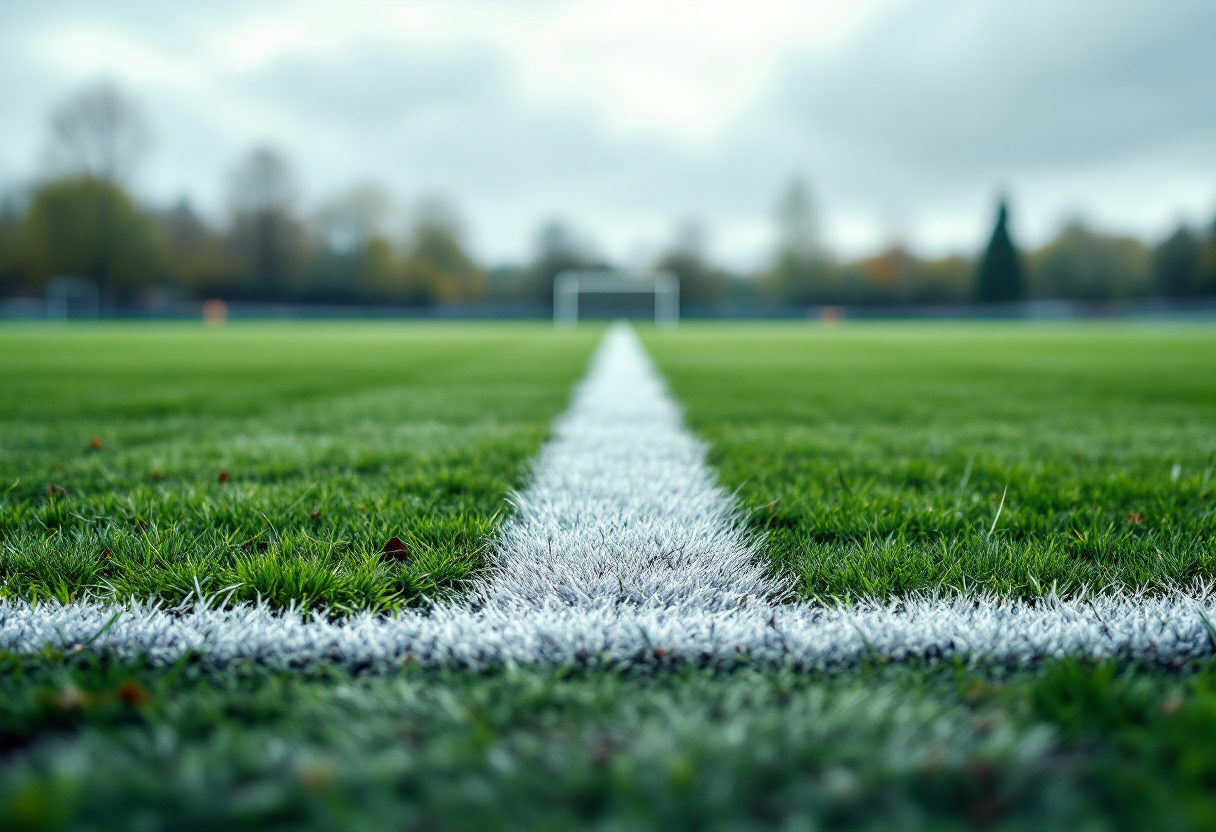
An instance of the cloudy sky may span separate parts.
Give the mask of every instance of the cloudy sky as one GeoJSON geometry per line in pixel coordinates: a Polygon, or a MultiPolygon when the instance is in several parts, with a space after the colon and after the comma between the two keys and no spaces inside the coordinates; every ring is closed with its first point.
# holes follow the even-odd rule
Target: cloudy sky
{"type": "Polygon", "coordinates": [[[714,257],[739,269],[761,264],[772,247],[774,204],[791,177],[804,176],[817,196],[827,240],[842,254],[859,254],[894,238],[929,254],[974,250],[985,238],[998,189],[1012,196],[1016,231],[1025,244],[1041,243],[1067,218],[1078,216],[1111,230],[1155,238],[1181,220],[1209,223],[1216,211],[1216,4],[1209,0],[1120,2],[1116,0],[859,0],[852,2],[593,0],[566,2],[108,2],[0,1],[0,189],[18,189],[37,177],[49,112],[70,93],[101,77],[115,82],[142,106],[155,141],[132,186],[145,199],[165,202],[185,196],[216,220],[223,218],[227,172],[255,144],[273,144],[294,163],[306,211],[356,182],[377,181],[404,207],[426,194],[444,193],[461,208],[475,252],[492,262],[526,259],[542,221],[561,216],[618,261],[641,262],[665,244],[679,220],[693,217],[706,224],[714,257]]]}

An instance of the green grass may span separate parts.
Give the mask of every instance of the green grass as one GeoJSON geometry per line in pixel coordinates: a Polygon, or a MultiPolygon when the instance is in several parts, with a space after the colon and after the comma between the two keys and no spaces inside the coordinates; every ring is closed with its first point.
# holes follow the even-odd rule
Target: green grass
{"type": "Polygon", "coordinates": [[[1014,674],[947,666],[872,667],[841,675],[765,671],[636,673],[584,668],[509,670],[489,674],[404,672],[358,676],[328,670],[308,677],[250,667],[208,673],[195,664],[156,670],[76,658],[0,656],[0,827],[7,829],[115,829],[876,829],[1178,830],[1211,828],[1216,817],[1216,669],[1209,663],[1176,673],[1065,661],[1014,674]]]}
{"type": "Polygon", "coordinates": [[[85,594],[180,601],[199,582],[206,593],[236,585],[235,598],[329,607],[334,610],[387,609],[451,591],[480,567],[509,489],[518,485],[553,418],[564,408],[598,338],[596,329],[557,334],[547,327],[359,323],[355,324],[251,324],[208,330],[198,325],[117,325],[1,328],[0,350],[0,596],[70,600],[85,594]],[[381,563],[378,553],[393,535],[405,541],[410,553],[404,562],[381,563]]]}
{"type": "MultiPolygon", "coordinates": [[[[946,665],[875,665],[840,673],[676,668],[650,673],[608,667],[508,668],[487,674],[403,670],[357,675],[330,668],[287,674],[247,665],[220,670],[189,659],[170,669],[50,652],[37,656],[0,655],[0,829],[973,829],[1200,830],[1216,825],[1216,665],[1211,660],[1173,669],[1061,661],[1019,671],[946,665]]],[[[0,592],[9,597],[73,599],[85,592],[178,600],[199,580],[208,592],[239,584],[236,597],[346,609],[388,609],[454,591],[479,567],[505,501],[582,373],[600,330],[557,333],[543,326],[312,325],[0,327],[0,592]],[[381,563],[377,552],[395,534],[411,549],[404,563],[381,563]]],[[[847,324],[839,328],[687,325],[675,333],[642,333],[728,486],[738,488],[754,530],[768,534],[774,569],[794,573],[805,596],[891,595],[946,585],[1023,595],[1113,584],[1158,586],[1215,575],[1213,452],[1216,448],[1216,329],[1192,327],[847,324]]]]}
{"type": "Polygon", "coordinates": [[[674,333],[646,332],[643,337],[697,430],[711,442],[713,461],[727,486],[738,489],[756,531],[767,533],[774,568],[797,576],[802,594],[815,597],[891,596],[938,587],[976,588],[1023,596],[1116,586],[1159,587],[1216,576],[1216,328],[1209,326],[962,324],[849,324],[835,329],[806,325],[688,325],[674,333]]]}

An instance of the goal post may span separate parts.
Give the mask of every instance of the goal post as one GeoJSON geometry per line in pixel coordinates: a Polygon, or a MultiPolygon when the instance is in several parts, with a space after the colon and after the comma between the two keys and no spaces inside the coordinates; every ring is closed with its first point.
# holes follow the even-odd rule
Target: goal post
{"type": "Polygon", "coordinates": [[[675,275],[667,271],[650,274],[600,272],[580,270],[566,270],[557,275],[554,282],[554,321],[557,326],[571,327],[577,324],[579,319],[579,299],[582,294],[654,294],[654,319],[657,326],[674,327],[679,321],[679,281],[675,275]]]}

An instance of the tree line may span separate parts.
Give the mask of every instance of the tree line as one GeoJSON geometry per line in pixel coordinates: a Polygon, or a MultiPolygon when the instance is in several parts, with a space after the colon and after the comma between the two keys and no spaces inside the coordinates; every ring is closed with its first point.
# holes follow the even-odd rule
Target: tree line
{"type": "Polygon", "coordinates": [[[919,258],[902,246],[892,246],[875,255],[850,262],[838,262],[818,241],[811,202],[805,185],[796,181],[789,188],[778,209],[781,242],[774,266],[761,276],[774,296],[794,304],[912,304],[999,303],[1032,300],[1108,301],[1159,298],[1180,300],[1216,297],[1216,221],[1203,230],[1182,224],[1165,239],[1151,245],[1133,237],[1101,233],[1079,220],[1067,222],[1055,238],[1038,249],[1021,252],[1009,229],[1010,210],[1006,199],[999,199],[992,234],[985,248],[974,259],[958,256],[931,259],[919,258]]]}
{"type": "MultiPolygon", "coordinates": [[[[541,229],[533,261],[522,266],[485,269],[467,250],[460,216],[450,201],[430,196],[415,203],[403,234],[391,233],[391,199],[373,183],[355,185],[307,214],[301,210],[295,176],[286,156],[272,147],[253,148],[232,170],[226,187],[228,214],[219,224],[203,218],[186,200],[169,207],[148,207],[132,197],[126,184],[150,144],[139,108],[112,85],[98,84],[80,91],[52,114],[45,158],[48,175],[18,199],[12,195],[0,203],[0,296],[37,295],[56,276],[91,279],[113,304],[137,304],[158,293],[189,299],[310,303],[419,305],[490,300],[542,304],[550,302],[553,277],[566,268],[606,269],[612,266],[566,226],[556,221],[541,229]]],[[[1054,240],[1037,250],[1020,253],[1009,230],[1009,206],[1001,200],[991,239],[979,256],[925,259],[898,245],[852,262],[836,259],[822,242],[815,207],[807,185],[795,179],[782,195],[776,214],[778,241],[769,267],[750,275],[717,268],[708,257],[705,231],[697,222],[685,222],[653,265],[678,275],[685,309],[735,302],[776,302],[793,305],[938,304],[1056,299],[1097,301],[1157,297],[1180,299],[1216,296],[1216,224],[1199,230],[1184,225],[1154,246],[1130,237],[1106,235],[1079,222],[1068,223],[1054,240]]]]}
{"type": "Polygon", "coordinates": [[[545,229],[539,256],[528,268],[487,272],[466,250],[462,224],[455,208],[440,196],[421,199],[412,208],[404,234],[390,231],[392,207],[389,197],[374,184],[357,184],[308,213],[301,210],[295,175],[285,155],[270,146],[253,148],[231,171],[226,190],[228,214],[222,223],[209,222],[185,200],[167,208],[143,205],[133,198],[126,184],[149,143],[139,109],[112,85],[100,84],[85,89],[64,103],[52,116],[46,155],[49,175],[19,197],[11,194],[0,203],[0,296],[38,295],[56,276],[91,280],[112,304],[137,304],[152,294],[169,292],[184,298],[276,302],[422,304],[475,301],[493,296],[509,300],[547,299],[553,275],[565,267],[602,267],[559,223],[545,229]]]}

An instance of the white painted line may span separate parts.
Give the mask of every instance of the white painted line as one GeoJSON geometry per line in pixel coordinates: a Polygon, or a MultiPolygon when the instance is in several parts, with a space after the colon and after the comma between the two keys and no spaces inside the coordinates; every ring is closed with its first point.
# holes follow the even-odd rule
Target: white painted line
{"type": "Polygon", "coordinates": [[[735,502],[717,483],[705,460],[706,448],[683,425],[682,415],[631,328],[624,324],[611,327],[568,411],[556,422],[554,436],[535,461],[531,485],[513,500],[516,512],[506,523],[486,579],[478,584],[472,597],[480,604],[542,607],[554,601],[573,606],[598,606],[605,602],[661,607],[689,602],[704,610],[727,608],[748,600],[777,599],[789,592],[765,573],[756,543],[738,526],[735,502]]]}
{"type": "Polygon", "coordinates": [[[591,605],[569,606],[556,601],[544,607],[442,608],[429,615],[407,614],[395,620],[366,614],[335,622],[250,607],[221,611],[198,608],[179,614],[137,605],[119,609],[98,604],[42,605],[34,609],[20,602],[0,605],[0,645],[10,651],[35,652],[45,647],[107,649],[126,659],[146,655],[154,662],[171,662],[192,649],[218,664],[247,659],[282,668],[332,662],[354,667],[390,666],[413,660],[429,666],[482,668],[501,664],[574,663],[585,660],[730,665],[738,662],[816,668],[854,664],[872,658],[890,660],[962,658],[966,661],[1023,665],[1054,656],[1075,655],[1096,658],[1130,658],[1170,663],[1212,654],[1212,634],[1204,620],[1216,623],[1216,597],[1207,592],[1200,597],[1107,597],[1084,601],[1046,600],[1035,604],[991,598],[911,599],[888,605],[863,604],[851,609],[826,609],[805,605],[748,605],[736,610],[707,611],[695,602],[667,607],[618,604],[606,598],[591,605]]]}
{"type": "Polygon", "coordinates": [[[0,649],[34,652],[45,648],[111,650],[121,657],[170,662],[193,650],[219,664],[248,659],[286,668],[330,661],[356,667],[419,662],[427,666],[483,667],[512,663],[571,663],[593,661],[730,665],[741,661],[812,668],[853,664],[871,658],[893,660],[950,658],[1020,665],[1063,654],[1173,662],[1210,654],[1216,634],[1216,593],[1206,586],[1159,597],[1108,595],[1087,600],[1010,601],[988,596],[915,597],[890,604],[862,603],[847,609],[780,603],[787,589],[764,573],[755,545],[737,524],[735,503],[717,486],[706,463],[704,446],[684,429],[680,413],[630,328],[612,328],[567,412],[535,463],[532,484],[515,498],[516,513],[506,524],[487,576],[474,586],[466,602],[391,618],[364,614],[337,621],[254,607],[218,610],[201,605],[170,611],[150,605],[0,603],[0,649]]]}

